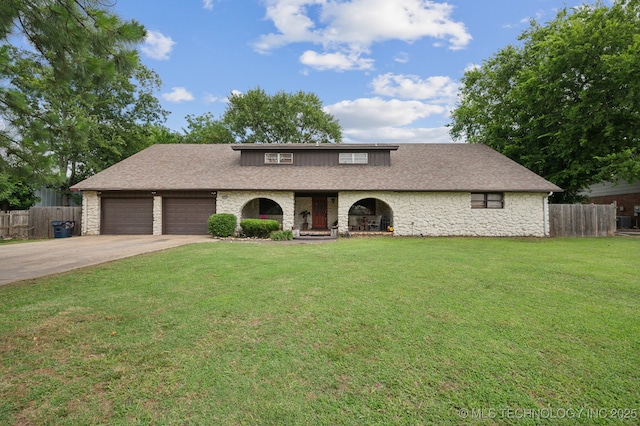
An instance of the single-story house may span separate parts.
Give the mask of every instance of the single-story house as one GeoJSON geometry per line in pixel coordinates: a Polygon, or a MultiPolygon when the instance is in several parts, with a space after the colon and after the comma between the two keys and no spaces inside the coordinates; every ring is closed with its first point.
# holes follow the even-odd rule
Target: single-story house
{"type": "Polygon", "coordinates": [[[199,145],[177,144],[152,146],[79,183],[72,188],[83,193],[82,234],[207,234],[207,217],[214,213],[232,213],[238,218],[273,218],[279,220],[283,229],[326,230],[337,227],[341,234],[349,232],[389,232],[401,236],[548,236],[548,196],[560,188],[487,146],[476,144],[321,144],[267,144],[199,145]]]}
{"type": "Polygon", "coordinates": [[[623,181],[618,183],[606,182],[593,185],[586,190],[583,194],[587,197],[587,203],[602,204],[616,204],[616,219],[618,228],[638,228],[640,225],[640,181],[635,181],[631,182],[623,181]]]}

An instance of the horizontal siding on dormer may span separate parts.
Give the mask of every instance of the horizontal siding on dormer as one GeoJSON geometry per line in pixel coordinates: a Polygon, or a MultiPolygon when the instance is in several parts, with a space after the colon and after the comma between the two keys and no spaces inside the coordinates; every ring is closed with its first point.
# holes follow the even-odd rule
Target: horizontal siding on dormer
{"type": "MultiPolygon", "coordinates": [[[[334,151],[330,150],[308,151],[296,150],[288,151],[284,149],[281,151],[277,151],[282,153],[293,152],[293,166],[331,166],[352,167],[355,165],[339,164],[339,153],[349,151],[334,151]]],[[[265,164],[265,151],[258,151],[247,150],[241,152],[241,166],[247,166],[292,167],[288,164],[265,164]]],[[[368,152],[369,166],[390,166],[390,151],[372,150],[371,151],[354,149],[353,152],[368,152]]],[[[275,153],[275,151],[268,151],[271,153],[275,153]]]]}

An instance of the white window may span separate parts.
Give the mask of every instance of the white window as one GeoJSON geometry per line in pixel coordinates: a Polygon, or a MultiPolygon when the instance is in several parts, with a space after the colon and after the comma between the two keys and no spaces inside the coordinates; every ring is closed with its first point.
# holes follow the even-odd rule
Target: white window
{"type": "Polygon", "coordinates": [[[368,153],[339,153],[339,164],[368,164],[368,153]]]}
{"type": "Polygon", "coordinates": [[[293,164],[293,153],[265,153],[265,164],[293,164]]]}

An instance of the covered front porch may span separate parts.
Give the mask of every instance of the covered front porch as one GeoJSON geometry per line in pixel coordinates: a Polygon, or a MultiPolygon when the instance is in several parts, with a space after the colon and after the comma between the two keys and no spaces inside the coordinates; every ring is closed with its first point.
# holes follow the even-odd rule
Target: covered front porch
{"type": "Polygon", "coordinates": [[[289,208],[293,207],[293,222],[292,229],[297,231],[301,236],[337,236],[338,230],[343,233],[371,235],[376,234],[387,234],[393,232],[393,212],[390,206],[382,200],[375,198],[362,198],[348,206],[340,206],[340,197],[338,192],[295,192],[293,196],[293,205],[282,205],[271,197],[256,197],[243,204],[241,218],[270,219],[278,220],[284,228],[283,218],[292,214],[289,208]],[[341,217],[344,223],[339,223],[341,217]]]}
{"type": "Polygon", "coordinates": [[[339,228],[341,233],[358,233],[367,234],[382,233],[387,234],[393,231],[393,213],[391,207],[381,200],[374,198],[363,198],[348,206],[348,212],[346,223],[340,223],[340,217],[344,222],[344,216],[341,216],[341,209],[346,207],[340,205],[340,197],[338,193],[295,193],[295,202],[294,227],[300,231],[300,235],[329,235],[336,234],[339,228]]]}

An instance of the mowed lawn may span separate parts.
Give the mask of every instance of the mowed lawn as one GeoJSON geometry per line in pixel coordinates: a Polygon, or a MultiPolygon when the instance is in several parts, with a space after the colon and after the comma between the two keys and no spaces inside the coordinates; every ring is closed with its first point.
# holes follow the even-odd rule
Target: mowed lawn
{"type": "Polygon", "coordinates": [[[323,244],[220,242],[193,245],[0,288],[0,424],[28,424],[387,425],[485,423],[552,424],[636,424],[640,422],[640,276],[637,260],[640,238],[591,239],[379,238],[354,238],[323,244]]]}

